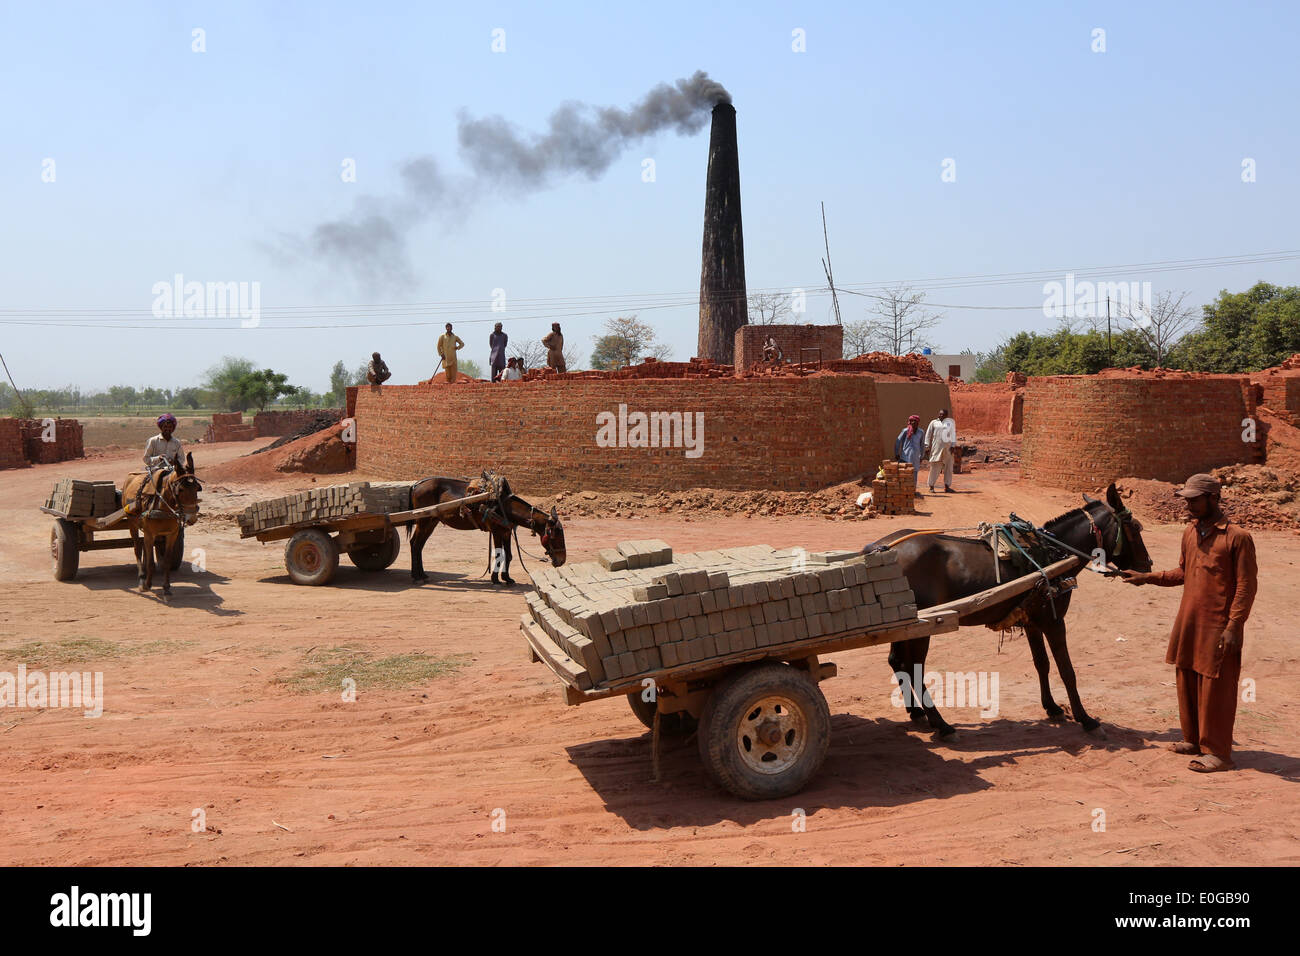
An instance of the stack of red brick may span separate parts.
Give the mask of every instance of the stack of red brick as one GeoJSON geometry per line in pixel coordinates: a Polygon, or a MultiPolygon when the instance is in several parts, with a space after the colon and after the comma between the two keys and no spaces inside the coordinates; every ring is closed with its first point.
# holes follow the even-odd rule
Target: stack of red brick
{"type": "Polygon", "coordinates": [[[74,419],[30,419],[4,418],[0,421],[0,469],[22,467],[32,464],[50,463],[84,457],[83,428],[80,422],[74,419]]]}
{"type": "Polygon", "coordinates": [[[1250,379],[1259,390],[1259,401],[1291,425],[1300,427],[1300,352],[1275,367],[1251,374],[1250,379]]]}
{"type": "Polygon", "coordinates": [[[231,413],[214,413],[212,417],[212,423],[205,434],[204,442],[252,441],[257,436],[256,426],[252,424],[244,424],[242,418],[242,411],[231,413]]]}
{"type": "Polygon", "coordinates": [[[951,413],[964,435],[996,435],[1019,434],[1023,431],[1024,388],[1015,386],[1013,376],[1019,373],[1009,373],[1007,382],[983,384],[950,384],[951,413]]]}
{"type": "Polygon", "coordinates": [[[872,506],[875,511],[888,515],[915,513],[915,494],[916,482],[914,465],[905,462],[887,461],[881,467],[885,477],[874,479],[872,483],[872,506]]]}

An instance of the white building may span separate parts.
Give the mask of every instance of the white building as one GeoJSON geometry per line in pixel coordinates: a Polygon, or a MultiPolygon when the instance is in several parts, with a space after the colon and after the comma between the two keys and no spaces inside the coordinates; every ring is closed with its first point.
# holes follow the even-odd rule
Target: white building
{"type": "Polygon", "coordinates": [[[924,356],[929,360],[937,373],[946,380],[951,377],[959,378],[963,382],[973,382],[977,363],[977,356],[973,354],[943,354],[933,353],[924,356]]]}

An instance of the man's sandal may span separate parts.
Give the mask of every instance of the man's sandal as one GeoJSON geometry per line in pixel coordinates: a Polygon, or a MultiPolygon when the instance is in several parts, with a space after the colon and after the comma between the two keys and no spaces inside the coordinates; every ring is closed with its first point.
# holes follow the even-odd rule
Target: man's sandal
{"type": "Polygon", "coordinates": [[[1189,770],[1200,773],[1209,773],[1225,771],[1235,769],[1235,765],[1230,761],[1226,761],[1211,754],[1205,754],[1189,762],[1189,770]]]}

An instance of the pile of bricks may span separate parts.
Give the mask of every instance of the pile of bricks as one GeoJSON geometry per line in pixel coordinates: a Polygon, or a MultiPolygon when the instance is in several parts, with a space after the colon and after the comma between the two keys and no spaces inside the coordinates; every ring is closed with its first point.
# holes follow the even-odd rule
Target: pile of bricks
{"type": "Polygon", "coordinates": [[[21,420],[25,452],[28,460],[36,464],[57,462],[84,457],[83,436],[83,427],[77,419],[54,419],[48,426],[42,419],[27,419],[21,420]]]}
{"type": "Polygon", "coordinates": [[[31,464],[27,457],[21,420],[14,418],[0,418],[0,469],[27,467],[31,464]]]}
{"type": "Polygon", "coordinates": [[[725,549],[674,556],[662,541],[621,542],[616,551],[601,552],[600,560],[534,571],[535,592],[527,596],[528,612],[521,617],[521,628],[535,640],[548,642],[557,652],[550,657],[581,690],[632,682],[646,675],[767,648],[778,657],[783,645],[811,639],[829,639],[879,627],[903,624],[917,619],[915,597],[893,551],[864,555],[849,552],[808,553],[760,546],[725,549]]]}
{"type": "Polygon", "coordinates": [[[872,505],[875,511],[889,515],[915,513],[915,496],[916,482],[914,465],[906,462],[886,461],[880,467],[885,477],[874,479],[872,483],[872,505]]]}
{"type": "Polygon", "coordinates": [[[254,424],[243,424],[242,411],[231,413],[213,413],[212,422],[205,434],[204,441],[209,442],[252,441],[257,435],[257,430],[254,424]]]}
{"type": "Polygon", "coordinates": [[[246,536],[280,526],[339,518],[362,513],[386,513],[408,510],[410,506],[411,482],[382,483],[355,482],[345,485],[329,486],[258,502],[246,507],[239,517],[241,532],[246,536]]]}
{"type": "Polygon", "coordinates": [[[308,425],[314,425],[321,416],[331,416],[336,422],[344,417],[344,408],[334,409],[281,409],[257,412],[254,416],[253,425],[256,437],[281,437],[295,434],[308,425]]]}
{"type": "Polygon", "coordinates": [[[44,506],[70,517],[100,517],[109,515],[118,510],[119,496],[113,481],[109,480],[90,481],[67,478],[62,478],[55,485],[44,506]]]}

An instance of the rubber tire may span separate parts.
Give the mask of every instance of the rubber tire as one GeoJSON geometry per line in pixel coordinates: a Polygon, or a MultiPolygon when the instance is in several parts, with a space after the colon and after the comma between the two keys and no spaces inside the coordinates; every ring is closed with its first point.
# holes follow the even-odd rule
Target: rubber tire
{"type": "Polygon", "coordinates": [[[79,548],[80,532],[76,523],[62,518],[56,518],[51,533],[51,554],[53,577],[59,581],[69,581],[75,579],[79,566],[79,548]]]}
{"type": "Polygon", "coordinates": [[[353,565],[365,572],[380,572],[385,570],[395,562],[400,552],[400,536],[395,530],[390,532],[383,543],[376,545],[365,545],[359,546],[348,552],[349,559],[353,565]]]}
{"type": "MultiPolygon", "coordinates": [[[[185,551],[185,529],[181,526],[176,547],[172,558],[170,571],[174,573],[178,570],[184,561],[185,551]]],[[[155,539],[155,561],[160,566],[165,556],[165,539],[155,539]]]]}
{"type": "MultiPolygon", "coordinates": [[[[678,737],[685,737],[696,731],[698,726],[697,720],[687,712],[681,711],[660,715],[660,733],[665,736],[678,737]]],[[[658,703],[644,701],[641,696],[643,691],[639,690],[626,696],[631,709],[641,723],[648,729],[653,729],[654,717],[658,703]]]]}
{"type": "Polygon", "coordinates": [[[828,749],[830,734],[830,715],[828,705],[816,682],[803,671],[784,664],[768,663],[735,672],[717,685],[707,702],[701,718],[698,739],[700,755],[706,770],[715,782],[735,795],[748,800],[778,799],[799,792],[819,770],[828,749]],[[747,767],[738,752],[736,736],[740,721],[752,710],[755,702],[769,693],[778,693],[792,700],[802,713],[807,729],[805,750],[792,767],[779,774],[760,774],[747,767]]]}
{"type": "Polygon", "coordinates": [[[336,573],[339,562],[339,552],[333,539],[324,531],[314,528],[300,530],[292,536],[286,546],[284,560],[287,571],[294,583],[309,586],[321,586],[330,582],[336,573]]]}

